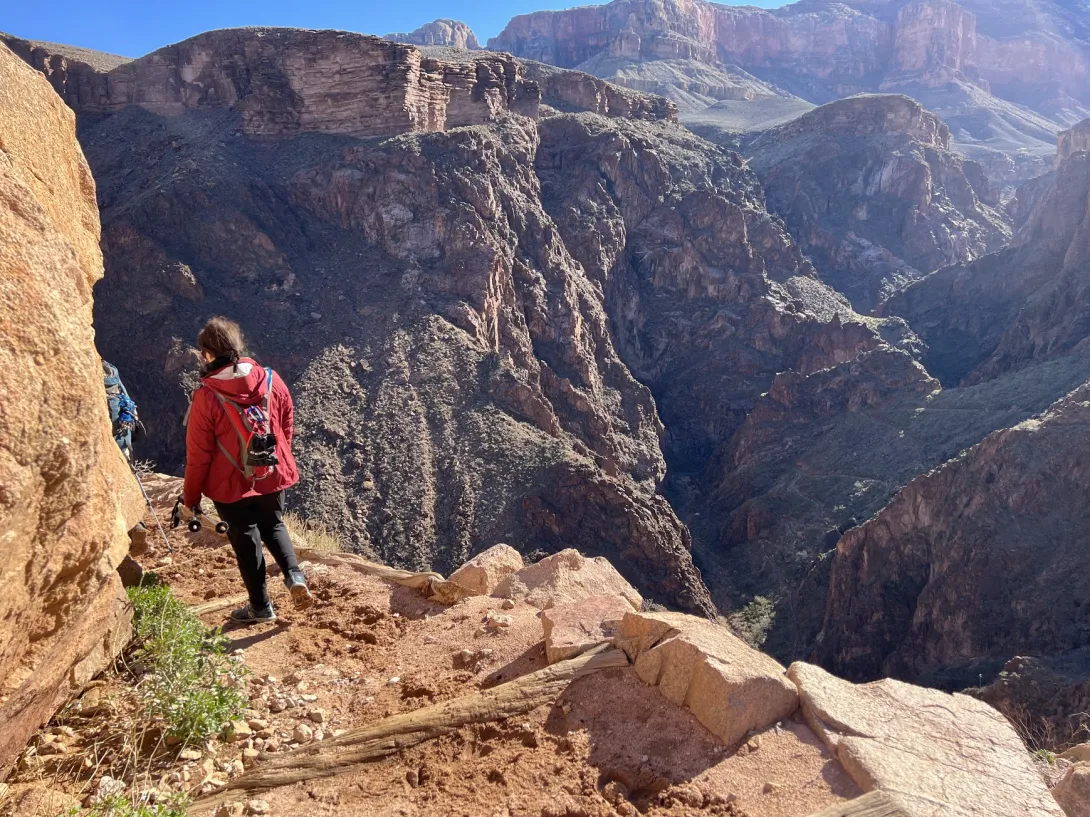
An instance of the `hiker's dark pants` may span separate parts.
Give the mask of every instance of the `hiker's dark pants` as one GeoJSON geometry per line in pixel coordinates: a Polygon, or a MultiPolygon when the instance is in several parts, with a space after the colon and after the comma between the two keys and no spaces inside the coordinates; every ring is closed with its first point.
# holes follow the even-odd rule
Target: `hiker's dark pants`
{"type": "Polygon", "coordinates": [[[267,609],[270,605],[266,582],[266,565],[262,543],[267,547],[282,571],[286,582],[291,571],[298,571],[298,560],[283,520],[284,504],[284,491],[246,498],[234,503],[214,503],[221,520],[228,524],[228,537],[236,556],[238,566],[252,605],[257,610],[267,609]]]}

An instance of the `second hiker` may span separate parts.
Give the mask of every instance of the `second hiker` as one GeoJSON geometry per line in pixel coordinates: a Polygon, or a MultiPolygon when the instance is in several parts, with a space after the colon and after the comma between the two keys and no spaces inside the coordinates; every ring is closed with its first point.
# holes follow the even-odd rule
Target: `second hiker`
{"type": "Polygon", "coordinates": [[[231,613],[232,620],[243,623],[274,622],[275,614],[266,585],[266,566],[262,543],[266,546],[281,569],[292,598],[298,609],[308,606],[312,600],[283,519],[285,490],[298,482],[297,467],[291,451],[293,431],[293,402],[285,383],[272,369],[264,368],[246,355],[242,333],[237,323],[222,317],[212,317],[201,331],[196,342],[203,359],[200,387],[194,392],[188,418],[183,503],[191,509],[199,505],[203,494],[213,501],[222,521],[228,523],[228,536],[249,596],[249,605],[231,613]]]}

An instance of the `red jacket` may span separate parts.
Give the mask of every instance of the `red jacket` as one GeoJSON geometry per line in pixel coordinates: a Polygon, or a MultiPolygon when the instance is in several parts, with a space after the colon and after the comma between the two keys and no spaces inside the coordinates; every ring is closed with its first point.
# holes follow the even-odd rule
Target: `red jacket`
{"type": "Polygon", "coordinates": [[[221,405],[214,392],[242,405],[260,405],[266,393],[266,370],[250,359],[244,358],[235,366],[229,365],[202,377],[201,386],[194,393],[187,423],[186,465],[183,500],[187,508],[196,505],[204,494],[215,502],[232,503],[247,497],[275,493],[298,483],[298,470],[291,451],[293,432],[293,404],[289,391],[280,377],[273,371],[269,410],[273,432],[277,439],[276,451],[279,462],[272,474],[261,480],[249,481],[224,455],[217,443],[222,443],[237,463],[242,461],[240,437],[225,412],[235,409],[221,405]]]}

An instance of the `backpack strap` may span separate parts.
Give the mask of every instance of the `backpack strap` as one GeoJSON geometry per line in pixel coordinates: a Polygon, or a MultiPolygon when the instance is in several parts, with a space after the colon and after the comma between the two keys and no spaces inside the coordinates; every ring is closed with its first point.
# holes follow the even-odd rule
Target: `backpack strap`
{"type": "MultiPolygon", "coordinates": [[[[212,392],[220,403],[226,414],[239,439],[241,458],[245,461],[250,438],[252,434],[252,428],[246,418],[245,413],[235,402],[224,397],[213,389],[212,392]]],[[[240,465],[223,444],[217,436],[217,445],[223,454],[236,470],[240,471],[248,480],[253,478],[253,470],[248,463],[240,465]]]]}

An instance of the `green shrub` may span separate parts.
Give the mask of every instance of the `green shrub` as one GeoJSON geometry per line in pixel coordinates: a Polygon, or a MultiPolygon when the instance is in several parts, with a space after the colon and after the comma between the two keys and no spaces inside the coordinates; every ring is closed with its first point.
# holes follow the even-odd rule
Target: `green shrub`
{"type": "Polygon", "coordinates": [[[238,717],[247,704],[247,699],[240,688],[246,670],[226,654],[227,638],[220,631],[209,631],[202,622],[175,598],[166,585],[132,587],[128,594],[134,606],[134,624],[137,648],[132,657],[141,670],[136,686],[146,717],[162,722],[165,734],[187,743],[199,742],[220,731],[229,721],[238,717]]]}
{"type": "Polygon", "coordinates": [[[107,798],[87,808],[75,807],[66,812],[62,817],[187,817],[188,799],[180,794],[166,802],[153,804],[134,804],[128,799],[120,795],[107,798]]]}
{"type": "Polygon", "coordinates": [[[731,614],[728,619],[731,629],[752,647],[758,649],[763,645],[775,618],[776,612],[774,600],[761,596],[755,596],[751,602],[738,611],[731,614]]]}

